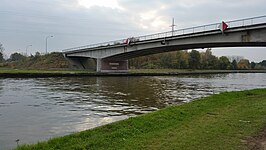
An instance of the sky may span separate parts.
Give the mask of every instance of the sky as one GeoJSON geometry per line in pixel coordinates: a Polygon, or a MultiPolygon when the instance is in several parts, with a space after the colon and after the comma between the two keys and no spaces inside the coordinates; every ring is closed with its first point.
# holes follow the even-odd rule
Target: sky
{"type": "MultiPolygon", "coordinates": [[[[138,36],[161,32],[171,31],[172,18],[175,18],[176,29],[184,28],[220,22],[259,16],[266,15],[266,0],[198,0],[0,0],[0,41],[5,49],[4,53],[8,56],[15,52],[24,53],[33,54],[38,51],[45,54],[46,48],[46,38],[48,52],[59,51],[69,48],[104,42],[122,39],[129,37],[138,36]]],[[[266,48],[218,48],[213,50],[213,54],[219,56],[242,56],[252,61],[259,62],[266,59],[266,48]]]]}

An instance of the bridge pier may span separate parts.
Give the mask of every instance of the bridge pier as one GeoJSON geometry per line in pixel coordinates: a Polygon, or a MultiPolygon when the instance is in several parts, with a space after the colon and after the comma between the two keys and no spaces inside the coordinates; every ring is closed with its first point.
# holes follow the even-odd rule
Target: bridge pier
{"type": "Polygon", "coordinates": [[[99,72],[128,72],[128,60],[118,60],[104,59],[98,58],[97,60],[97,64],[96,71],[99,72]]]}

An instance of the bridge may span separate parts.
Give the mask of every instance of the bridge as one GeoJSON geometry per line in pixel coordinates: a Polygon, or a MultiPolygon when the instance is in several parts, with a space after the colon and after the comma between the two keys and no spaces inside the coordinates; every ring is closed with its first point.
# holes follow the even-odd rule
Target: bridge
{"type": "Polygon", "coordinates": [[[142,56],[172,51],[192,49],[203,48],[232,47],[266,47],[266,16],[255,17],[225,22],[205,25],[166,32],[136,37],[127,38],[125,39],[102,43],[83,46],[63,50],[63,53],[66,58],[73,63],[78,66],[85,69],[89,67],[89,61],[95,63],[97,72],[127,72],[128,68],[128,60],[132,58],[142,56]],[[221,25],[226,25],[227,28],[221,29],[221,25]]]}

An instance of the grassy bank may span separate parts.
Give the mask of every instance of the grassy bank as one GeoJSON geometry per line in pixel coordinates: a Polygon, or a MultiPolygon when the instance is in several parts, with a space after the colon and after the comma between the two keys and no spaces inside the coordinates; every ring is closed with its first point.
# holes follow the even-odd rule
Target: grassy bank
{"type": "Polygon", "coordinates": [[[208,150],[225,149],[227,150],[248,149],[244,141],[247,137],[256,135],[266,122],[266,89],[258,89],[247,91],[223,93],[198,100],[179,106],[172,106],[153,113],[146,114],[110,124],[93,129],[63,137],[55,138],[48,141],[39,143],[35,145],[25,145],[17,148],[18,150],[45,149],[104,149],[179,149],[196,150],[201,149],[208,150]]]}
{"type": "Polygon", "coordinates": [[[4,73],[8,74],[8,73],[12,74],[15,73],[19,74],[28,73],[34,74],[32,73],[87,73],[92,72],[94,71],[82,70],[62,70],[64,69],[60,70],[61,69],[53,70],[47,70],[49,69],[45,70],[29,69],[14,69],[4,68],[0,68],[0,74],[4,74],[4,73]]]}
{"type": "Polygon", "coordinates": [[[206,74],[215,74],[236,73],[266,73],[266,70],[187,70],[157,69],[148,69],[130,70],[126,73],[99,73],[95,71],[91,70],[65,70],[61,69],[53,70],[36,70],[30,69],[32,70],[22,69],[16,69],[0,68],[0,77],[5,78],[33,78],[44,77],[42,78],[49,77],[74,77],[95,76],[166,76],[185,75],[206,74]]]}
{"type": "Polygon", "coordinates": [[[92,77],[92,75],[96,76],[95,72],[91,71],[77,70],[30,70],[12,69],[2,69],[4,68],[0,69],[0,78],[38,78],[55,77],[81,77],[91,75],[92,77]]]}
{"type": "Polygon", "coordinates": [[[128,71],[131,73],[147,73],[145,74],[154,73],[160,73],[177,74],[184,74],[203,73],[203,74],[206,73],[266,73],[266,70],[200,70],[184,69],[132,69],[128,71]]]}

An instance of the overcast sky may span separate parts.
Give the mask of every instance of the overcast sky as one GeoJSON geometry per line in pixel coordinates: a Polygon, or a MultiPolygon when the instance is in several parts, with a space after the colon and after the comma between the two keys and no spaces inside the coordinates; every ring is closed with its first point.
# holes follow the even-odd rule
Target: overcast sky
{"type": "MultiPolygon", "coordinates": [[[[266,15],[266,1],[264,0],[167,0],[0,0],[0,43],[2,43],[5,49],[5,53],[8,55],[15,52],[25,53],[27,45],[32,45],[32,47],[28,47],[28,52],[33,54],[37,51],[45,53],[45,41],[46,37],[52,35],[54,38],[48,38],[48,51],[61,51],[62,49],[102,42],[110,41],[127,38],[127,37],[143,35],[158,32],[163,32],[171,30],[170,26],[173,18],[175,18],[176,29],[190,27],[219,22],[258,16],[266,15]]],[[[219,56],[238,55],[258,62],[266,59],[266,48],[225,48],[221,49],[213,49],[213,53],[219,56]]]]}

